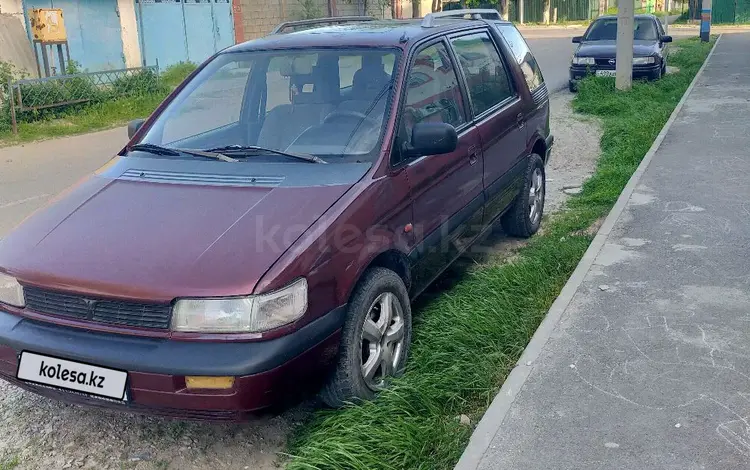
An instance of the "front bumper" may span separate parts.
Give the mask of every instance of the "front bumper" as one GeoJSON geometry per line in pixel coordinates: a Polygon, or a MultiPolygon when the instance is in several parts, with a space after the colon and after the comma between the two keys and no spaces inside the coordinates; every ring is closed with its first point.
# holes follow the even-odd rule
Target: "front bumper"
{"type": "MultiPolygon", "coordinates": [[[[569,71],[570,81],[574,83],[590,75],[594,75],[597,70],[603,70],[614,71],[615,67],[606,67],[594,65],[571,65],[569,71]]],[[[657,76],[662,66],[660,63],[643,66],[633,66],[633,79],[651,79],[657,76]]]]}
{"type": "Polygon", "coordinates": [[[193,342],[114,335],[71,328],[30,320],[0,310],[0,377],[23,388],[48,397],[74,403],[191,419],[232,420],[244,419],[251,412],[272,406],[287,396],[299,394],[301,384],[312,384],[325,375],[322,371],[332,365],[336,357],[346,306],[341,306],[291,334],[273,340],[252,342],[193,342]],[[127,402],[96,398],[74,392],[21,382],[16,377],[18,358],[22,350],[127,371],[127,402]],[[184,376],[234,376],[233,388],[222,390],[187,390],[184,376]]]}

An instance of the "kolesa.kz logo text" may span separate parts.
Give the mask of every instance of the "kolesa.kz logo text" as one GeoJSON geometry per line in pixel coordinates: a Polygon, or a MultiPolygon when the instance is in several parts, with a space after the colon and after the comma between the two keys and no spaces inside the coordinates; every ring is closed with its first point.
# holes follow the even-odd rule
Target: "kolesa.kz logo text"
{"type": "Polygon", "coordinates": [[[92,371],[88,374],[84,372],[80,372],[63,368],[57,363],[57,367],[46,365],[42,360],[39,373],[41,377],[54,378],[60,380],[86,385],[102,389],[103,387],[105,377],[97,375],[92,371]]]}

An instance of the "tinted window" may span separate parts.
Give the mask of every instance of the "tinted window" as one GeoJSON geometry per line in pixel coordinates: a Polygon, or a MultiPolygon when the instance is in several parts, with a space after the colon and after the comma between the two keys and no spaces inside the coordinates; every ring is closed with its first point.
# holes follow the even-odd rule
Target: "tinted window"
{"type": "Polygon", "coordinates": [[[658,20],[657,24],[660,36],[666,35],[666,33],[660,20],[659,22],[658,20]]]}
{"type": "Polygon", "coordinates": [[[457,127],[466,121],[464,106],[456,72],[450,59],[446,47],[441,43],[428,47],[420,52],[415,58],[408,76],[406,100],[403,115],[405,136],[410,136],[414,124],[425,121],[430,122],[443,122],[457,127]]]}
{"type": "MultiPolygon", "coordinates": [[[[584,41],[616,40],[617,32],[617,18],[605,18],[594,21],[584,37],[584,41]]],[[[636,18],[634,22],[634,39],[639,40],[656,41],[658,38],[657,27],[654,21],[649,18],[636,18]]]]}
{"type": "Polygon", "coordinates": [[[525,40],[513,24],[497,24],[498,29],[509,46],[514,57],[523,72],[526,82],[530,90],[533,91],[541,85],[544,81],[541,71],[525,40]]]}
{"type": "Polygon", "coordinates": [[[453,39],[452,41],[466,78],[472,105],[476,114],[480,114],[514,95],[505,66],[493,42],[488,33],[478,33],[453,39]]]}

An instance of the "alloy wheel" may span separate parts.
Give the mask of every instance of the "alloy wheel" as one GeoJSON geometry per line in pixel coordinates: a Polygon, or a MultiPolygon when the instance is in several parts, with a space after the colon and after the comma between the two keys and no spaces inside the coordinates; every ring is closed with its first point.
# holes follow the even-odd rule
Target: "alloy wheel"
{"type": "Polygon", "coordinates": [[[403,311],[398,298],[390,292],[386,292],[377,297],[371,306],[365,318],[362,330],[361,349],[361,370],[363,378],[368,387],[374,391],[383,388],[386,379],[396,373],[401,361],[405,346],[405,327],[403,311]]]}
{"type": "Polygon", "coordinates": [[[544,203],[545,191],[542,169],[537,167],[534,170],[532,174],[529,195],[529,219],[532,225],[535,225],[541,217],[544,203]]]}

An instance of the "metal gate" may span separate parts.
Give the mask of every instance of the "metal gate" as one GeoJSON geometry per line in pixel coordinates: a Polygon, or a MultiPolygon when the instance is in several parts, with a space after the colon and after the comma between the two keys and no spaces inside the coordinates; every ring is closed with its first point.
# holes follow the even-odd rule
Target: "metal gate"
{"type": "MultiPolygon", "coordinates": [[[[125,68],[120,23],[116,0],[24,0],[24,7],[26,12],[34,8],[57,8],[62,9],[67,33],[71,59],[80,64],[82,68],[91,71],[118,69],[125,68]]],[[[27,31],[31,31],[28,14],[25,16],[27,31]]]]}
{"type": "Polygon", "coordinates": [[[157,60],[160,66],[167,66],[182,62],[189,61],[199,64],[217,51],[234,44],[234,27],[230,0],[135,0],[139,31],[142,58],[144,64],[154,64],[157,60]]]}

